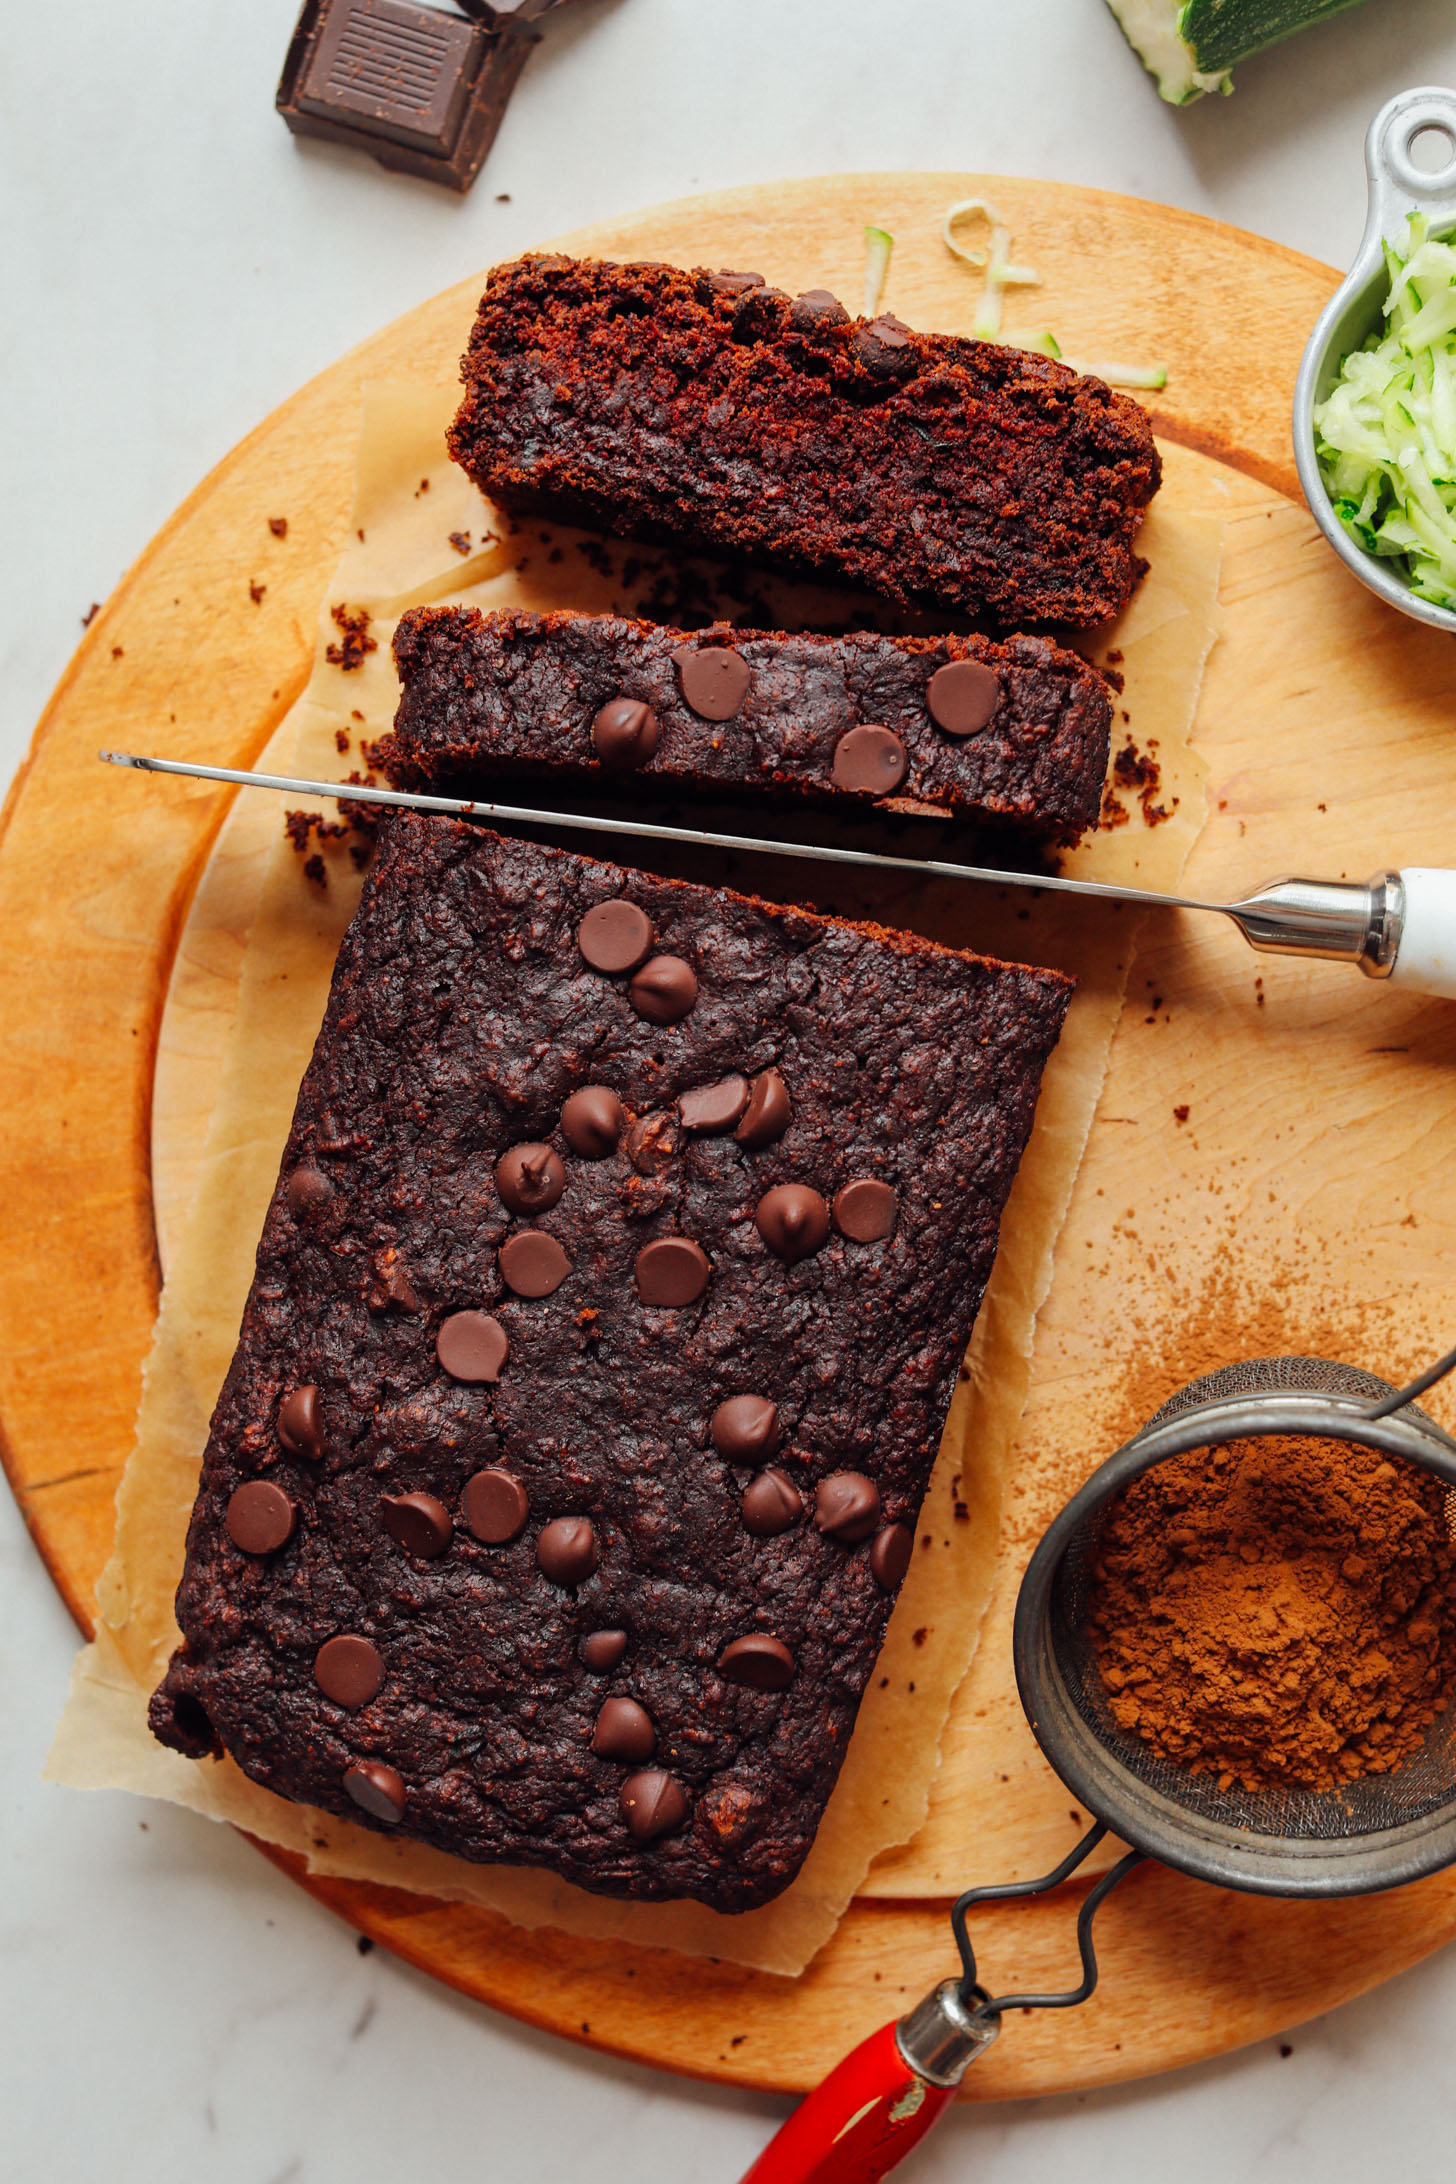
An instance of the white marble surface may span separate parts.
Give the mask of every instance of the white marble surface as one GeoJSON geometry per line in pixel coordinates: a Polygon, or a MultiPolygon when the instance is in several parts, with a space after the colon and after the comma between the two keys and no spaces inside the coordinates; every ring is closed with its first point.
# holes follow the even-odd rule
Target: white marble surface
{"type": "MultiPolygon", "coordinates": [[[[297,147],[270,108],[295,0],[67,0],[65,7],[11,3],[0,66],[0,465],[7,517],[0,531],[0,773],[8,778],[79,633],[80,619],[209,465],[298,383],[387,319],[494,258],[611,211],[774,174],[920,166],[1042,174],[1175,201],[1337,262],[1351,254],[1363,213],[1360,137],[1373,108],[1402,84],[1456,81],[1456,14],[1448,0],[1376,0],[1242,71],[1236,98],[1176,113],[1161,106],[1099,0],[601,0],[556,26],[518,91],[485,177],[464,203],[331,150],[297,147]]],[[[540,2184],[658,2174],[692,2184],[736,2178],[781,2110],[774,2100],[696,2088],[557,2043],[463,2002],[355,1940],[229,1834],[169,1810],[43,1788],[38,1773],[76,1639],[7,1497],[0,1495],[0,1846],[0,2173],[12,2184],[207,2178],[213,2184],[340,2184],[361,2176],[449,2174],[540,2184]]],[[[1360,2003],[1245,2055],[1121,2092],[956,2114],[907,2174],[1011,2184],[1072,2173],[1093,2184],[1130,2174],[1317,2184],[1333,2174],[1449,2174],[1456,2119],[1447,2027],[1456,2011],[1456,1957],[1448,1952],[1360,2003]]],[[[57,1299],[57,1340],[76,1303],[57,1299]]]]}

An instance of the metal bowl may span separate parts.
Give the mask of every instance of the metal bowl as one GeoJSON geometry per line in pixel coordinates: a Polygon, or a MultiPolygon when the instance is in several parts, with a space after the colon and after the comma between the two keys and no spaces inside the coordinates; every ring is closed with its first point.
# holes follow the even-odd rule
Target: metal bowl
{"type": "Polygon", "coordinates": [[[1440,629],[1456,632],[1456,612],[1413,595],[1399,564],[1368,554],[1339,523],[1318,463],[1313,415],[1338,378],[1342,360],[1379,326],[1389,285],[1383,250],[1386,241],[1404,250],[1410,213],[1425,213],[1436,233],[1456,226],[1456,91],[1425,86],[1397,94],[1377,114],[1365,139],[1370,206],[1359,252],[1351,270],[1319,318],[1305,348],[1296,383],[1293,412],[1293,444],[1300,482],[1315,520],[1329,542],[1359,580],[1399,611],[1440,629]],[[1431,130],[1445,139],[1449,154],[1439,170],[1428,172],[1414,162],[1414,140],[1431,130]]]}

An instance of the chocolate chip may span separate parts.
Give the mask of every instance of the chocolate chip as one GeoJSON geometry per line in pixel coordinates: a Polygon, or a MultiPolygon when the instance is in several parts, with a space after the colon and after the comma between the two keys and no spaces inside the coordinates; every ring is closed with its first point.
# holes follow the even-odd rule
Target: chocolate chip
{"type": "Polygon", "coordinates": [[[325,1642],[316,1655],[314,1665],[315,1680],[323,1694],[342,1707],[352,1710],[364,1706],[377,1695],[384,1678],[384,1663],[378,1649],[369,1639],[355,1635],[338,1635],[325,1642]]]}
{"type": "Polygon", "coordinates": [[[578,1648],[578,1655],[583,1665],[594,1674],[606,1674],[618,1666],[626,1654],[628,1641],[624,1630],[605,1629],[583,1636],[578,1648]]]}
{"type": "Polygon", "coordinates": [[[793,1679],[795,1663],[792,1651],[778,1639],[767,1634],[753,1633],[734,1640],[725,1649],[718,1662],[719,1671],[729,1682],[767,1693],[785,1690],[793,1679]]]}
{"type": "Polygon", "coordinates": [[[575,1586],[591,1575],[598,1565],[599,1551],[594,1528],[589,1518],[576,1516],[552,1519],[543,1528],[537,1541],[537,1561],[542,1574],[553,1583],[565,1587],[575,1586]]]}
{"type": "Polygon", "coordinates": [[[755,1225],[768,1250],[791,1265],[814,1254],[822,1247],[829,1233],[829,1208],[820,1193],[802,1184],[785,1184],[772,1187],[759,1202],[755,1214],[755,1225]]]}
{"type": "Polygon", "coordinates": [[[577,929],[577,942],[582,957],[590,967],[606,975],[621,975],[633,970],[644,961],[652,944],[653,928],[645,913],[636,905],[622,898],[598,903],[587,912],[577,929]]]}
{"type": "Polygon", "coordinates": [[[444,1552],[450,1543],[453,1528],[450,1513],[436,1497],[425,1492],[411,1492],[402,1495],[381,1497],[380,1510],[385,1528],[404,1551],[419,1559],[434,1559],[444,1552]]]}
{"type": "Polygon", "coordinates": [[[317,1212],[328,1203],[333,1194],[332,1185],[327,1175],[313,1165],[302,1165],[294,1171],[287,1186],[286,1201],[290,1213],[298,1220],[317,1212]]]}
{"type": "Polygon", "coordinates": [[[657,1741],[655,1726],[646,1709],[629,1697],[613,1696],[604,1701],[597,1718],[592,1739],[592,1749],[599,1757],[631,1763],[639,1763],[653,1756],[657,1741]]]}
{"type": "Polygon", "coordinates": [[[391,1824],[397,1823],[403,1816],[406,1803],[406,1790],[402,1778],[394,1768],[381,1761],[367,1760],[356,1763],[344,1772],[343,1787],[356,1805],[373,1818],[391,1824]]]}
{"type": "Polygon", "coordinates": [[[685,1128],[701,1135],[719,1135],[732,1130],[742,1117],[749,1102],[748,1081],[741,1075],[733,1074],[713,1084],[692,1089],[682,1094],[678,1101],[678,1113],[685,1128]]]}
{"type": "Polygon", "coordinates": [[[730,647],[690,645],[677,648],[671,656],[677,668],[681,693],[688,707],[698,716],[714,723],[732,718],[741,708],[750,686],[751,671],[745,658],[730,647]]]}
{"type": "Polygon", "coordinates": [[[317,1461],[324,1455],[324,1430],[317,1386],[309,1384],[291,1390],[283,1399],[277,1415],[277,1435],[282,1446],[293,1454],[317,1461]]]}
{"type": "Polygon", "coordinates": [[[880,724],[864,724],[849,729],[835,747],[832,765],[833,780],[840,789],[882,796],[890,795],[904,780],[908,764],[906,749],[899,736],[880,724]]]}
{"type": "Polygon", "coordinates": [[[661,1173],[670,1165],[678,1150],[678,1125],[676,1117],[668,1111],[641,1116],[629,1129],[625,1146],[627,1156],[636,1171],[644,1175],[661,1173]]]}
{"type": "Polygon", "coordinates": [[[660,721],[650,707],[640,700],[618,697],[605,704],[595,715],[591,731],[594,748],[603,764],[616,769],[632,769],[646,764],[655,753],[660,739],[660,721]]]}
{"type": "Polygon", "coordinates": [[[992,719],[1000,700],[1000,683],[995,673],[979,662],[963,659],[946,663],[931,676],[926,691],[926,703],[933,719],[946,733],[956,737],[969,737],[982,731],[992,719]]]}
{"type": "Polygon", "coordinates": [[[534,1214],[549,1209],[562,1195],[566,1179],[563,1163],[550,1147],[540,1143],[525,1143],[512,1146],[497,1163],[495,1174],[497,1188],[504,1203],[511,1212],[522,1215],[534,1214]]]}
{"type": "Polygon", "coordinates": [[[791,1108],[786,1084],[778,1070],[770,1068],[753,1079],[747,1108],[734,1134],[736,1142],[751,1151],[762,1150],[783,1136],[791,1120],[791,1108]]]}
{"type": "Polygon", "coordinates": [[[672,1024],[687,1016],[696,1004],[699,984],[691,967],[683,958],[671,955],[660,955],[645,963],[632,979],[628,989],[628,998],[636,1012],[648,1021],[660,1025],[672,1024]]]}
{"type": "Polygon", "coordinates": [[[621,1102],[616,1093],[605,1086],[586,1086],[569,1097],[562,1108],[561,1129],[569,1147],[581,1157],[594,1160],[608,1157],[619,1145],[625,1118],[621,1102]]]}
{"type": "Polygon", "coordinates": [[[436,1336],[436,1355],[441,1368],[454,1380],[465,1384],[496,1382],[508,1355],[508,1340],[504,1329],[492,1315],[478,1310],[467,1310],[449,1316],[442,1323],[436,1336]]]}
{"type": "Polygon", "coordinates": [[[496,1545],[508,1543],[519,1535],[529,1516],[529,1500],[523,1485],[514,1475],[500,1468],[486,1468],[467,1479],[462,1494],[462,1510],[467,1528],[475,1539],[486,1544],[496,1545]]]}
{"type": "Polygon", "coordinates": [[[857,1178],[844,1185],[836,1194],[833,1201],[833,1217],[838,1230],[850,1240],[867,1243],[883,1240],[891,1234],[896,1224],[898,1205],[897,1195],[893,1188],[877,1179],[857,1178]]]}
{"type": "Polygon", "coordinates": [[[228,1502],[225,1521],[230,1536],[237,1547],[251,1555],[264,1555],[275,1551],[286,1543],[294,1528],[296,1512],[293,1502],[281,1488],[271,1481],[256,1480],[242,1484],[233,1491],[228,1502]]]}
{"type": "Polygon", "coordinates": [[[660,1770],[648,1769],[629,1777],[621,1786],[619,1802],[630,1833],[638,1843],[646,1843],[680,1828],[688,1815],[688,1801],[685,1793],[674,1777],[660,1770]]]}
{"type": "Polygon", "coordinates": [[[815,1523],[821,1533],[844,1544],[854,1544],[870,1536],[879,1523],[880,1503],[878,1489],[873,1481],[859,1473],[846,1471],[829,1476],[820,1482],[816,1494],[815,1523]]]}
{"type": "Polygon", "coordinates": [[[905,1524],[891,1524],[876,1533],[869,1557],[871,1571],[877,1583],[886,1591],[894,1591],[902,1582],[911,1562],[913,1549],[913,1533],[905,1524]]]}
{"type": "Polygon", "coordinates": [[[821,288],[808,290],[795,299],[790,312],[790,324],[794,331],[804,333],[820,331],[849,322],[849,312],[831,292],[821,288]]]}
{"type": "Polygon", "coordinates": [[[804,1513],[804,1497],[788,1475],[777,1467],[769,1467],[757,1475],[745,1489],[741,1507],[742,1518],[746,1529],[755,1536],[772,1537],[785,1532],[801,1521],[804,1513]]]}
{"type": "Polygon", "coordinates": [[[720,270],[708,274],[708,287],[716,294],[737,295],[766,286],[765,278],[761,273],[720,270]]]}
{"type": "Polygon", "coordinates": [[[689,1239],[678,1236],[666,1236],[654,1240],[640,1250],[635,1260],[635,1278],[640,1299],[645,1306],[678,1307],[693,1303],[704,1293],[711,1275],[711,1264],[701,1247],[689,1239]]]}
{"type": "Polygon", "coordinates": [[[913,373],[917,367],[912,331],[892,314],[884,314],[858,328],[854,340],[855,351],[861,363],[873,376],[899,378],[913,373]]]}
{"type": "Polygon", "coordinates": [[[710,1440],[717,1453],[730,1462],[742,1465],[756,1465],[766,1461],[778,1449],[780,1438],[777,1406],[767,1398],[751,1393],[727,1399],[717,1406],[710,1422],[710,1440]]]}
{"type": "Polygon", "coordinates": [[[500,1247],[497,1255],[500,1274],[507,1287],[520,1297],[537,1300],[553,1293],[570,1274],[572,1263],[556,1238],[541,1230],[524,1229],[507,1238],[500,1247]]]}

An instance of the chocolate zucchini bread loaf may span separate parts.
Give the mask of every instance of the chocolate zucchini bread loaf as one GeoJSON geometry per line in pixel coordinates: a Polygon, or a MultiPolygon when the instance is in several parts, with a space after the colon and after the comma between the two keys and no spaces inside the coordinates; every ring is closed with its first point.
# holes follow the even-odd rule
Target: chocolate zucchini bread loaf
{"type": "Polygon", "coordinates": [[[911,331],[892,316],[856,321],[823,290],[793,298],[764,286],[761,276],[539,256],[498,267],[490,276],[462,367],[466,395],[449,438],[452,453],[485,492],[506,509],[546,513],[643,538],[662,538],[846,580],[900,603],[986,614],[1001,623],[1104,621],[1120,611],[1142,570],[1132,543],[1161,472],[1147,417],[1134,402],[1056,362],[1004,345],[911,331]]]}
{"type": "Polygon", "coordinates": [[[196,1757],[224,1750],[268,1789],[476,1860],[535,1863],[602,1892],[751,1907],[783,1888],[808,1852],[912,1550],[917,1513],[1070,984],[1066,979],[400,812],[382,826],[377,863],[339,957],[324,1026],[301,1089],[234,1360],[212,1421],[177,1603],[184,1641],[151,1705],[155,1734],[196,1757]]]}
{"type": "Polygon", "coordinates": [[[501,772],[620,775],[639,770],[667,787],[722,793],[777,792],[841,802],[853,797],[912,800],[958,817],[1007,821],[1070,841],[1097,822],[1107,763],[1112,703],[1103,676],[1043,637],[900,638],[860,632],[832,638],[715,628],[694,634],[619,617],[423,608],[406,612],[395,635],[395,657],[404,688],[393,734],[382,741],[378,760],[396,786],[433,789],[476,785],[501,772]]]}

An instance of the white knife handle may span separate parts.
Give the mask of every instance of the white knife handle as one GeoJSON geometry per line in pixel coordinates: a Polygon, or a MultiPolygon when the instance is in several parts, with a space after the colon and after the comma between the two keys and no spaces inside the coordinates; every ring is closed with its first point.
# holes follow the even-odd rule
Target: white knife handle
{"type": "Polygon", "coordinates": [[[1390,973],[1390,983],[1415,991],[1456,1000],[1456,871],[1435,868],[1403,867],[1400,875],[1404,892],[1404,908],[1396,957],[1390,973]]]}

